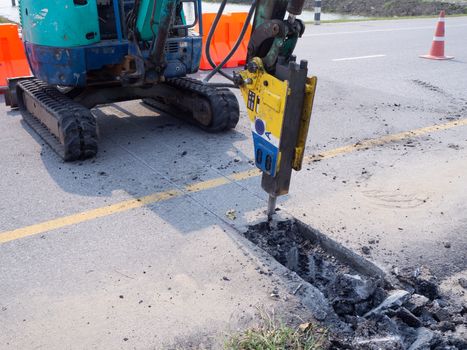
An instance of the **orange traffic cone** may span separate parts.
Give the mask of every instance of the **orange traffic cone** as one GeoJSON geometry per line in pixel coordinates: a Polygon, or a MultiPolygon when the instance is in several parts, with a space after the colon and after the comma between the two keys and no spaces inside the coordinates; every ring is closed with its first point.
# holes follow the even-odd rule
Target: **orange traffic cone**
{"type": "Polygon", "coordinates": [[[452,59],[455,57],[449,56],[444,56],[445,38],[445,12],[446,11],[442,10],[438,21],[430,52],[428,55],[422,55],[419,57],[430,59],[439,60],[443,60],[452,59]]]}

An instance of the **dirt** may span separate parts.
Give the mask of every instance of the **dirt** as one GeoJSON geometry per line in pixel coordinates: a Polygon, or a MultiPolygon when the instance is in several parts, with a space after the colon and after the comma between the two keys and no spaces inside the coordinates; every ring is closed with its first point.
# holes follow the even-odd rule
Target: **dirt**
{"type": "Polygon", "coordinates": [[[0,23],[9,23],[12,21],[10,21],[6,18],[2,16],[0,16],[0,23]]]}
{"type": "MultiPolygon", "coordinates": [[[[467,14],[467,2],[461,2],[455,3],[444,1],[407,0],[405,1],[393,0],[326,0],[322,2],[322,12],[334,12],[346,14],[369,16],[410,16],[433,15],[438,15],[441,10],[445,10],[447,15],[458,14],[467,14]]],[[[312,9],[314,1],[306,0],[306,7],[312,9]]]]}
{"type": "MultiPolygon", "coordinates": [[[[319,289],[337,316],[336,320],[347,325],[342,333],[336,332],[331,336],[331,349],[408,349],[412,350],[431,349],[467,349],[466,331],[467,327],[467,306],[458,304],[440,295],[436,278],[426,269],[422,267],[415,270],[398,269],[397,279],[391,280],[377,276],[369,276],[359,273],[346,263],[326,251],[316,242],[311,242],[302,225],[297,225],[296,221],[284,221],[273,224],[266,222],[250,227],[244,236],[267,252],[283,265],[298,274],[303,280],[319,289]]],[[[342,328],[325,322],[324,326],[334,329],[342,328]]]]}
{"type": "MultiPolygon", "coordinates": [[[[445,10],[447,15],[458,14],[467,14],[467,2],[459,1],[455,3],[446,1],[407,0],[406,1],[396,0],[324,0],[322,3],[322,12],[355,15],[379,17],[408,16],[438,15],[441,10],[445,10]]],[[[315,0],[306,0],[304,6],[305,10],[314,11],[315,0]]],[[[230,0],[229,3],[238,3],[251,4],[250,0],[230,0]]],[[[217,0],[209,0],[211,1],[220,2],[217,0]]]]}

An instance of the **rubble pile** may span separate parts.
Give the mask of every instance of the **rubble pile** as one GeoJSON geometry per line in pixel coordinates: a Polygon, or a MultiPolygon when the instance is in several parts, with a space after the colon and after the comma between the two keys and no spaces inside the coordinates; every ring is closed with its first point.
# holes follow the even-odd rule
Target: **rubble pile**
{"type": "MultiPolygon", "coordinates": [[[[325,252],[316,242],[312,242],[304,236],[294,221],[283,221],[273,224],[263,223],[250,227],[245,236],[251,241],[266,251],[287,268],[295,272],[306,282],[319,289],[337,316],[335,319],[347,325],[342,332],[332,332],[332,349],[398,349],[421,350],[429,349],[446,350],[467,349],[467,305],[459,305],[442,297],[439,293],[436,279],[424,268],[413,271],[398,271],[396,279],[390,282],[386,279],[359,274],[346,264],[325,252]]],[[[341,325],[334,329],[342,329],[341,325]]]]}

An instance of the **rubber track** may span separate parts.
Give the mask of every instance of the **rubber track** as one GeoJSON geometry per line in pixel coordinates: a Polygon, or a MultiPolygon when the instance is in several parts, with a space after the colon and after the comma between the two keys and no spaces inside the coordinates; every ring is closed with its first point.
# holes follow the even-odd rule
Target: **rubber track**
{"type": "Polygon", "coordinates": [[[63,94],[55,88],[37,79],[20,81],[17,86],[17,91],[19,96],[18,103],[19,107],[24,119],[49,145],[56,152],[66,161],[72,161],[94,157],[97,152],[97,124],[95,118],[88,109],[75,102],[63,94]],[[36,116],[26,109],[23,98],[25,93],[36,103],[40,105],[46,110],[50,117],[54,118],[58,123],[60,135],[54,135],[40,119],[40,116],[36,116]]]}
{"type": "Polygon", "coordinates": [[[170,79],[165,83],[181,91],[187,93],[194,93],[200,97],[208,100],[212,113],[210,126],[206,126],[199,123],[195,120],[190,120],[190,121],[206,131],[215,133],[235,128],[239,120],[239,105],[236,97],[228,88],[218,88],[204,84],[200,81],[186,77],[184,78],[178,78],[170,79]]]}

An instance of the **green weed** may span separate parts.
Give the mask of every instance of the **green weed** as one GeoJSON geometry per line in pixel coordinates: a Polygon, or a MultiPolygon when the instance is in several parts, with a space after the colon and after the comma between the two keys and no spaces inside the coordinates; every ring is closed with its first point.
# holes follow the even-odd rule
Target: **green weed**
{"type": "Polygon", "coordinates": [[[225,350],[319,350],[328,349],[328,339],[326,330],[312,323],[302,323],[299,327],[295,328],[290,327],[275,318],[274,314],[270,314],[263,312],[261,316],[260,326],[246,330],[241,333],[231,336],[227,341],[225,345],[225,350]]]}

